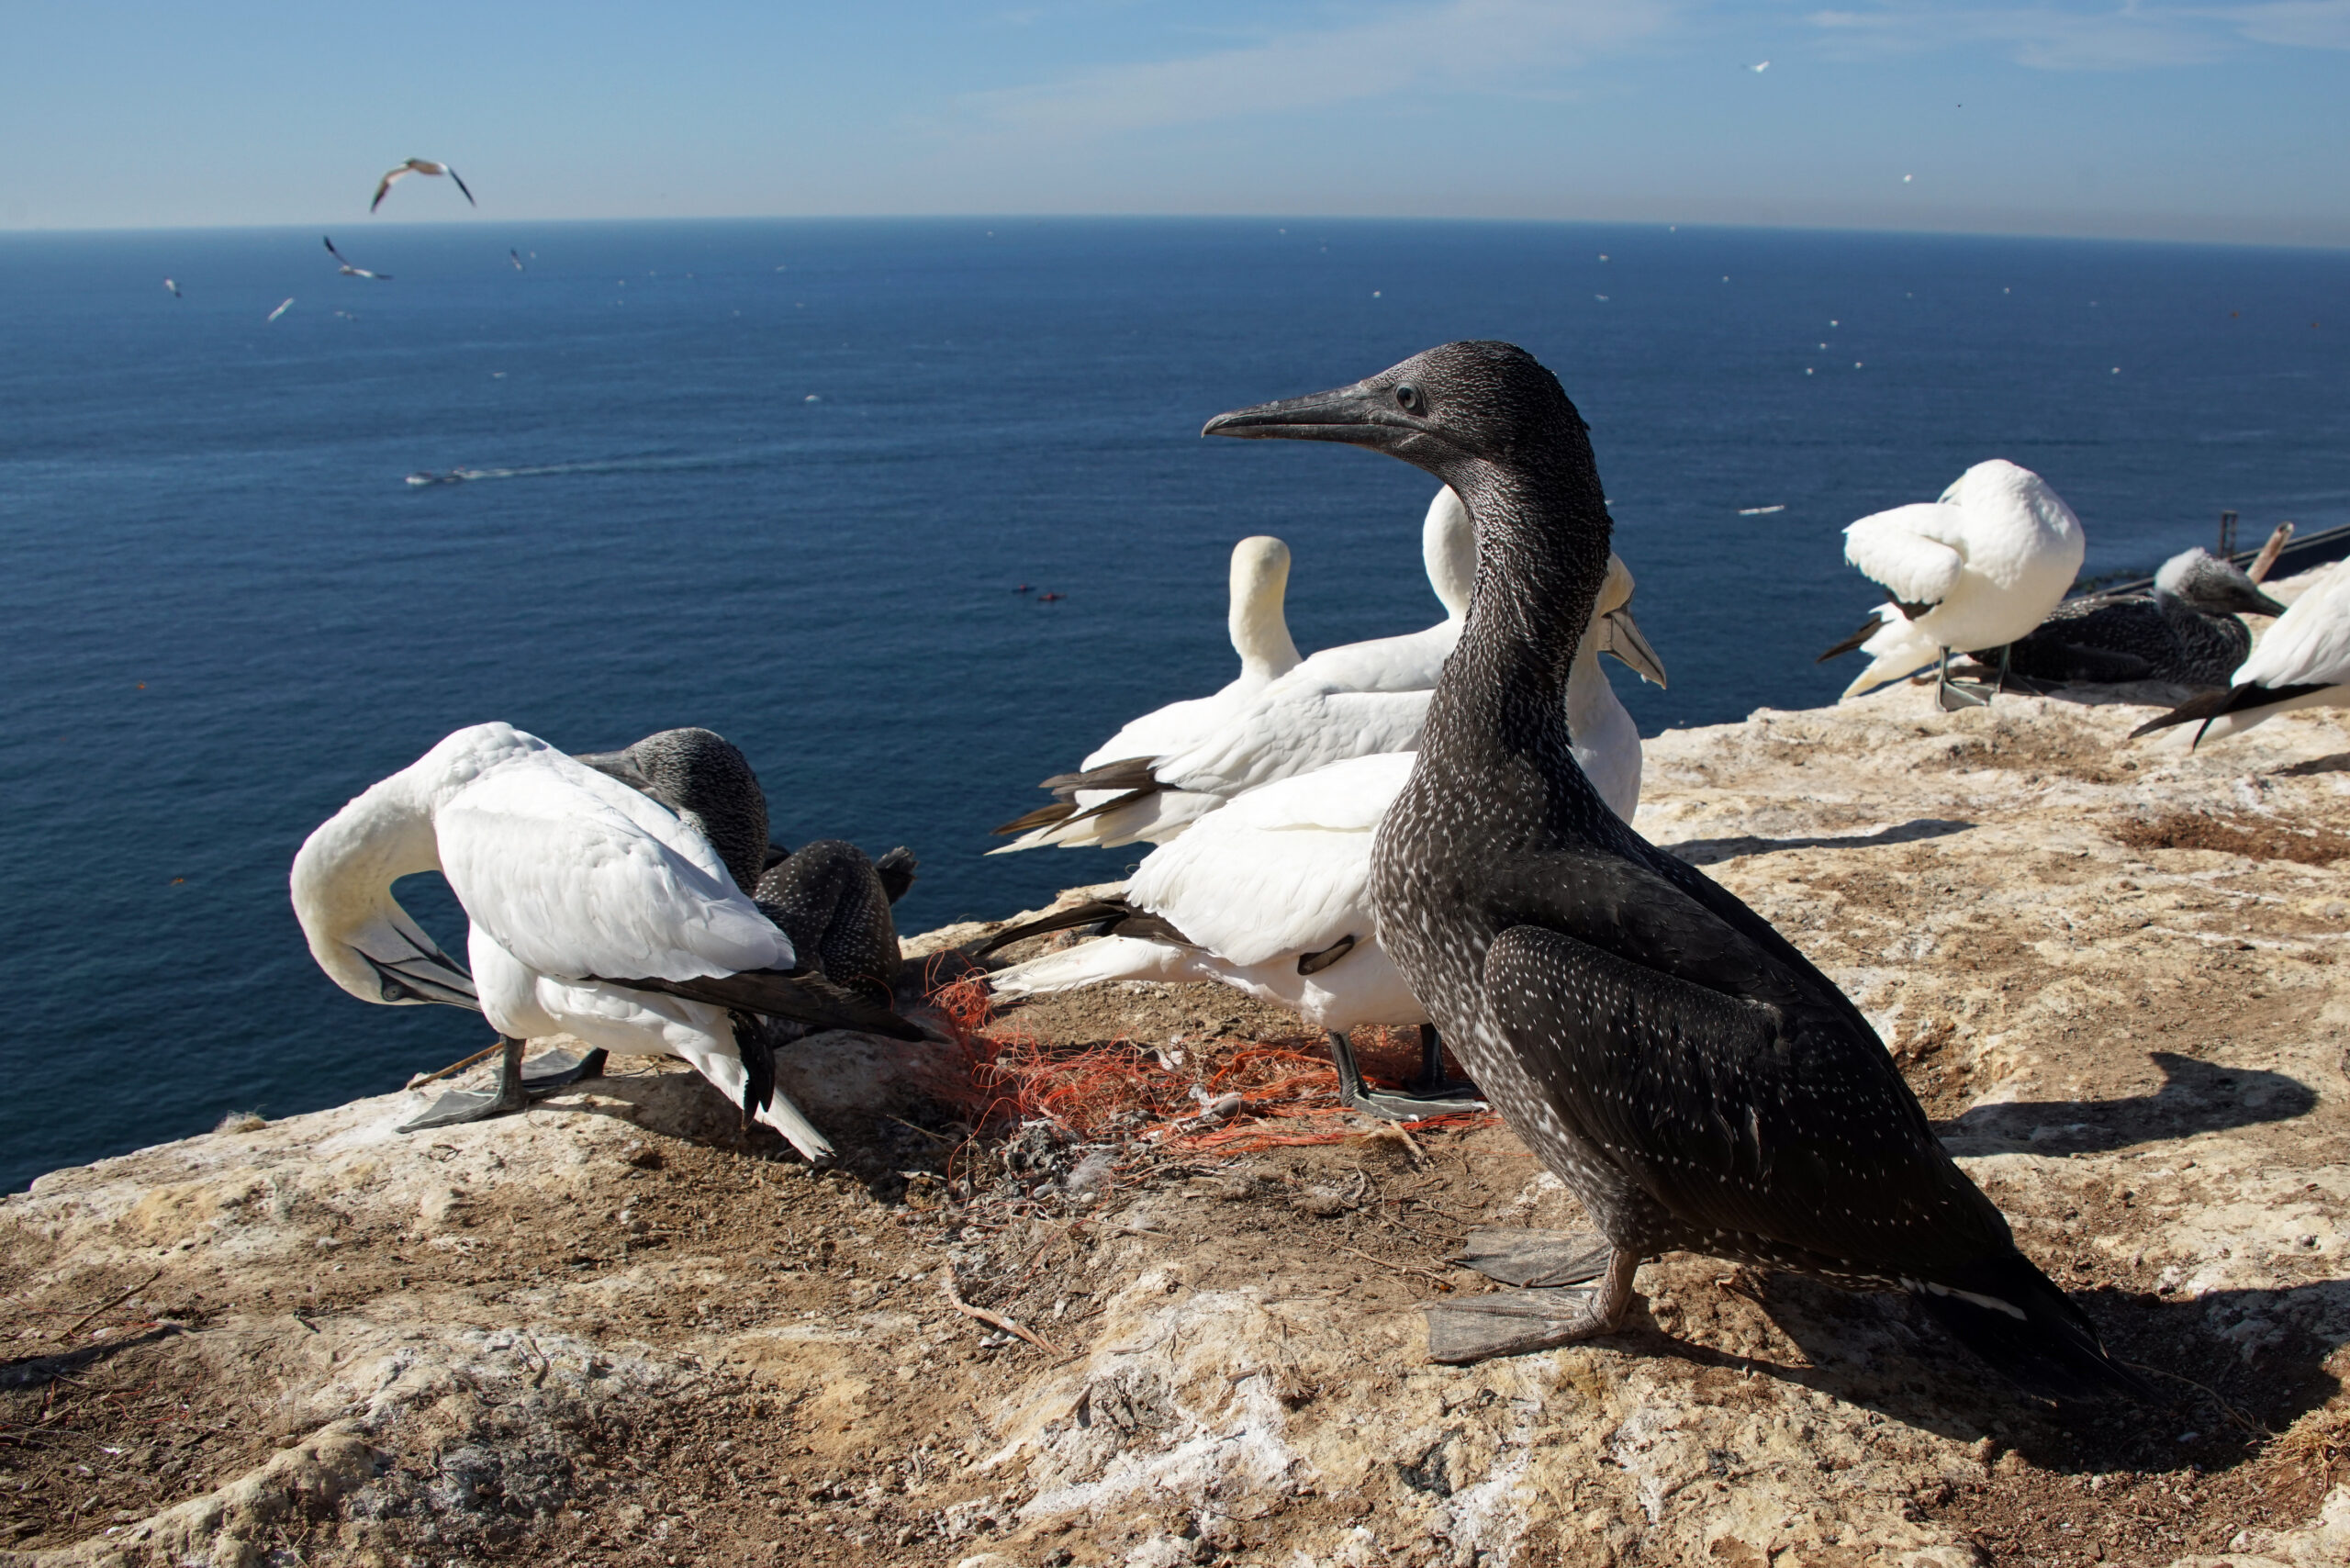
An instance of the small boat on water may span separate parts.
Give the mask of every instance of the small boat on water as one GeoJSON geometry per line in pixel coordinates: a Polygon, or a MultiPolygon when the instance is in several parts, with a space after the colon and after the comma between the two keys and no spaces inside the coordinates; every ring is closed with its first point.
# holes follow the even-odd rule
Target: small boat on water
{"type": "Polygon", "coordinates": [[[419,471],[407,475],[405,482],[411,487],[423,487],[436,485],[455,484],[464,482],[464,476],[456,470],[446,474],[440,474],[430,471],[419,471]]]}

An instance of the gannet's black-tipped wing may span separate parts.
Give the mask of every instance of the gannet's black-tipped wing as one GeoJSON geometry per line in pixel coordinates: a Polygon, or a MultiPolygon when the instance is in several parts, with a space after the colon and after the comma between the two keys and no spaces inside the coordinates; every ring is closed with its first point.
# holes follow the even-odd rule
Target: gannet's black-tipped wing
{"type": "Polygon", "coordinates": [[[384,174],[371,202],[369,209],[371,213],[377,209],[395,182],[411,172],[408,165],[404,163],[384,174]]]}
{"type": "Polygon", "coordinates": [[[469,190],[455,170],[444,164],[442,168],[467,200],[470,206],[477,206],[469,190]]]}
{"type": "Polygon", "coordinates": [[[1044,780],[1040,787],[1054,791],[1057,801],[990,830],[992,835],[1015,835],[1050,825],[1073,823],[1102,816],[1170,788],[1151,775],[1156,757],[1137,757],[1116,760],[1090,769],[1054,776],[1044,780]],[[1080,791],[1120,791],[1107,800],[1080,811],[1074,799],[1080,791]]]}
{"type": "Polygon", "coordinates": [[[1001,948],[1029,937],[1093,925],[1106,925],[1105,934],[1171,942],[1183,946],[1198,946],[1159,915],[1136,910],[1119,898],[1091,902],[1047,913],[1034,920],[1004,928],[976,951],[975,957],[984,958],[1001,948]]]}
{"type": "Polygon", "coordinates": [[[1078,809],[1073,801],[1056,801],[990,830],[991,835],[1014,835],[1062,822],[1073,816],[1078,809]]]}
{"type": "Polygon", "coordinates": [[[2327,689],[2327,682],[2266,687],[2255,684],[2238,685],[2226,690],[2201,694],[2132,730],[2128,738],[2133,739],[2170,726],[2201,720],[2204,724],[2227,713],[2252,711],[2327,689]]]}
{"type": "Polygon", "coordinates": [[[1152,773],[1156,757],[1135,757],[1116,760],[1092,768],[1054,776],[1042,781],[1040,786],[1068,799],[1081,790],[1147,790],[1162,788],[1152,773]]]}
{"type": "Polygon", "coordinates": [[[922,1029],[869,998],[812,972],[792,974],[772,969],[679,980],[648,978],[588,977],[599,982],[630,989],[662,992],[734,1010],[828,1028],[856,1030],[913,1042],[928,1038],[922,1029]]]}

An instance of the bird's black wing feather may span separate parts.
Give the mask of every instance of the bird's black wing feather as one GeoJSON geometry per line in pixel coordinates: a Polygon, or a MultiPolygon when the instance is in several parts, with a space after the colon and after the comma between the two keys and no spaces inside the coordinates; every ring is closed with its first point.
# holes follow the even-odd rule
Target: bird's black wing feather
{"type": "Polygon", "coordinates": [[[1164,787],[1152,775],[1157,757],[1140,757],[1120,759],[1081,771],[1052,776],[1039,786],[1067,797],[1080,790],[1150,790],[1164,787]]]}
{"type": "Polygon", "coordinates": [[[1057,800],[1017,818],[990,829],[990,835],[1012,835],[1024,834],[1037,828],[1062,822],[1073,815],[1077,809],[1073,801],[1057,800]]]}
{"type": "Polygon", "coordinates": [[[464,195],[470,206],[477,206],[469,189],[453,168],[447,168],[447,172],[458,189],[464,195]]]}
{"type": "Polygon", "coordinates": [[[816,974],[789,974],[770,969],[677,981],[657,978],[586,977],[591,980],[624,988],[675,995],[725,1008],[807,1024],[819,1027],[854,1030],[912,1041],[929,1037],[920,1028],[869,998],[816,974]]]}
{"type": "Polygon", "coordinates": [[[1760,1236],[1861,1274],[1925,1279],[2013,1247],[2003,1217],[1949,1159],[1878,1042],[1843,1029],[1832,1013],[1806,1003],[1785,1007],[1730,996],[1539,925],[1506,929],[1487,954],[1483,979],[1497,1022],[1566,1121],[1667,1209],[1693,1227],[1760,1236]]]}
{"type": "Polygon", "coordinates": [[[2308,683],[2269,688],[2255,684],[2238,685],[2226,690],[2199,695],[2133,730],[2129,737],[2133,739],[2162,728],[2199,720],[2207,722],[2230,712],[2249,711],[2326,689],[2325,683],[2308,683]]]}
{"type": "Polygon", "coordinates": [[[1102,934],[1166,941],[1185,946],[1198,946],[1161,916],[1134,908],[1120,897],[1076,904],[1003,929],[975,952],[975,957],[983,958],[1002,947],[1029,937],[1088,926],[1102,926],[1102,934]]]}

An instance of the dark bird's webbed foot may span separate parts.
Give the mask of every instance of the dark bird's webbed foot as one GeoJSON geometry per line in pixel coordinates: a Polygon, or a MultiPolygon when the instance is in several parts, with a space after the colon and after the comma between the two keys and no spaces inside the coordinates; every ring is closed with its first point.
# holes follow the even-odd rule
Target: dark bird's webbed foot
{"type": "Polygon", "coordinates": [[[1371,1090],[1366,1085],[1346,1033],[1335,1030],[1327,1032],[1337,1077],[1341,1105],[1394,1121],[1416,1121],[1441,1115],[1484,1111],[1489,1108],[1483,1100],[1467,1097],[1447,1097],[1446,1091],[1472,1089],[1468,1085],[1452,1085],[1443,1082],[1440,1043],[1431,1047],[1432,1034],[1424,1036],[1423,1085],[1435,1079],[1439,1088],[1438,1094],[1405,1093],[1371,1090]],[[1427,1058],[1432,1049],[1437,1064],[1431,1069],[1427,1058]]]}
{"type": "Polygon", "coordinates": [[[489,1095],[455,1091],[442,1095],[428,1112],[397,1129],[403,1134],[487,1120],[523,1110],[529,1101],[520,1070],[524,1041],[506,1037],[501,1061],[498,1088],[489,1095]]]}
{"type": "Polygon", "coordinates": [[[522,1092],[532,1099],[544,1097],[602,1076],[608,1060],[608,1052],[601,1047],[589,1050],[584,1057],[575,1059],[567,1052],[554,1051],[539,1058],[536,1064],[543,1070],[521,1078],[522,1092]]]}
{"type": "Polygon", "coordinates": [[[1611,1248],[1603,1238],[1573,1233],[1488,1230],[1472,1234],[1463,1263],[1489,1276],[1528,1287],[1424,1305],[1431,1361],[1462,1365],[1493,1357],[1544,1350],[1615,1331],[1629,1305],[1638,1257],[1611,1248]]]}

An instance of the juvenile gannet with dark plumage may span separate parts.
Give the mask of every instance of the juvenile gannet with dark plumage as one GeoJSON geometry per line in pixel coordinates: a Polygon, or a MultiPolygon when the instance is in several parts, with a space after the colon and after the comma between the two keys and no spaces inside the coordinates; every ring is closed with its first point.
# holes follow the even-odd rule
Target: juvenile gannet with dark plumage
{"type": "Polygon", "coordinates": [[[2131,739],[2174,725],[2200,721],[2192,744],[2239,734],[2277,714],[2307,708],[2350,706],[2350,566],[2335,565],[2279,616],[2247,658],[2232,673],[2228,689],[2196,698],[2133,730],[2131,739]]]}
{"type": "Polygon", "coordinates": [[[371,213],[378,208],[394,184],[410,174],[449,177],[464,196],[470,206],[477,206],[469,190],[453,168],[444,163],[420,158],[409,158],[383,175],[370,206],[371,213]]]}
{"type": "Polygon", "coordinates": [[[1885,588],[1888,600],[1860,631],[1818,656],[1821,662],[1857,648],[1873,660],[1841,694],[1849,698],[1938,663],[1937,703],[1947,711],[1986,703],[1986,694],[1949,680],[1950,652],[2002,647],[2031,631],[2057,606],[2076,577],[2086,546],[2076,517],[2040,476],[2009,462],[1994,458],[1970,467],[1933,502],[1907,505],[1863,518],[1845,528],[1847,561],[1885,588]]]}
{"type": "MultiPolygon", "coordinates": [[[[2244,570],[2198,547],[2173,556],[2156,573],[2150,594],[2108,595],[2064,601],[2037,628],[2008,646],[2008,667],[2016,676],[2066,682],[2111,683],[2150,680],[2204,687],[2225,686],[2251,650],[2253,637],[2239,615],[2282,616],[2287,607],[2266,595],[2244,570]]],[[[1996,658],[1996,652],[1976,651],[1977,659],[1996,658]]]]}
{"type": "MultiPolygon", "coordinates": [[[[902,962],[890,907],[911,887],[917,861],[901,846],[875,863],[855,846],[839,840],[818,840],[794,853],[771,841],[767,799],[746,756],[713,731],[689,727],[659,732],[617,752],[579,756],[577,759],[660,801],[711,841],[735,883],[789,938],[799,963],[887,1008],[902,962]]],[[[748,1079],[743,1108],[748,1117],[767,1105],[774,1091],[773,1055],[784,1034],[770,1020],[739,1011],[733,1019],[748,1079]]],[[[602,1052],[596,1052],[576,1071],[589,1076],[602,1068],[602,1052]]]]}
{"type": "MultiPolygon", "coordinates": [[[[505,1044],[498,1092],[488,1100],[452,1095],[408,1130],[478,1120],[522,1108],[528,1092],[520,1070],[524,1040],[562,1032],[613,1052],[680,1056],[739,1104],[747,1082],[729,1014],[738,1011],[918,1038],[921,1032],[822,977],[797,973],[791,943],[737,886],[709,838],[648,796],[501,722],[459,730],[408,767],[364,791],[309,836],[296,857],[289,883],[296,913],[319,965],[345,990],[367,1002],[478,1006],[505,1044]],[[439,869],[468,915],[471,976],[446,957],[390,895],[399,877],[439,869]]],[[[829,1151],[829,1142],[779,1094],[758,1115],[812,1159],[829,1151]]]]}
{"type": "Polygon", "coordinates": [[[1684,1249],[1806,1271],[1852,1288],[1910,1290],[1961,1338],[2026,1387],[2062,1395],[2138,1384],[2107,1356],[2089,1320],[2018,1250],[2004,1217],[1946,1154],[1881,1043],[1851,1002],[1768,924],[1694,868],[1651,846],[1606,806],[1572,757],[1562,690],[1606,570],[1611,524],[1583,420],[1551,374],[1520,348],[1494,342],[1438,347],[1351,386],[1218,415],[1203,433],[1346,442],[1386,452],[1433,473],[1463,498],[1478,526],[1479,566],[1470,621],[1439,681],[1410,778],[1374,838],[1371,886],[1380,941],[1488,1098],[1581,1201],[1606,1240],[1555,1248],[1503,1277],[1596,1287],[1510,1292],[1430,1310],[1431,1355],[1454,1361],[1606,1333],[1621,1322],[1642,1259],[1684,1249]]]}
{"type": "MultiPolygon", "coordinates": [[[[1217,981],[1293,1012],[1329,1039],[1343,1104],[1404,1120],[1474,1107],[1444,1081],[1438,1036],[1376,938],[1368,890],[1372,834],[1412,771],[1410,752],[1350,759],[1248,791],[1143,859],[1124,894],[1060,910],[997,933],[975,958],[1027,937],[1090,925],[1102,939],[1030,959],[989,977],[990,990],[1001,998],[1047,994],[1109,980],[1217,981]],[[1364,1083],[1347,1036],[1362,1025],[1422,1027],[1422,1068],[1411,1094],[1373,1093],[1364,1083]]],[[[1637,808],[1641,767],[1639,733],[1598,666],[1598,654],[1609,651],[1661,687],[1666,673],[1629,613],[1632,575],[1611,554],[1607,577],[1569,678],[1566,705],[1574,756],[1610,810],[1628,821],[1637,808]]]]}

